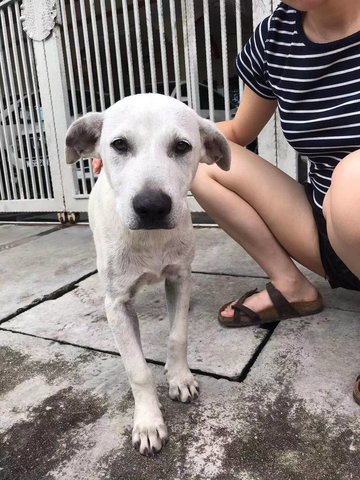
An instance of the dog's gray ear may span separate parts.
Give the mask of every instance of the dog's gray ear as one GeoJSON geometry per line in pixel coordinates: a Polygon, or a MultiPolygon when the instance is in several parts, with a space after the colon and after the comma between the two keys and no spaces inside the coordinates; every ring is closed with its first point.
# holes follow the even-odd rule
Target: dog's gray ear
{"type": "Polygon", "coordinates": [[[99,139],[100,139],[103,122],[103,113],[88,113],[72,123],[67,131],[65,145],[66,143],[65,152],[66,163],[71,164],[83,157],[95,157],[99,158],[99,154],[97,150],[99,139]]]}
{"type": "Polygon", "coordinates": [[[225,137],[216,127],[213,122],[205,119],[200,119],[200,134],[203,146],[203,152],[201,156],[200,162],[210,164],[216,163],[220,168],[226,171],[230,170],[230,158],[231,160],[230,148],[225,137]]]}

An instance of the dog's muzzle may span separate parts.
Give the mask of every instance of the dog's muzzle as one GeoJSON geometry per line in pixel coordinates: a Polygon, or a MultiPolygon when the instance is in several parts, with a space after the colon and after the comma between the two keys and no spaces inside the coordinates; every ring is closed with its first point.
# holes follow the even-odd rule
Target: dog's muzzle
{"type": "Polygon", "coordinates": [[[172,201],[169,195],[160,190],[154,190],[146,189],[135,195],[132,202],[134,211],[137,217],[137,222],[133,229],[170,229],[174,227],[169,217],[172,207],[172,201]]]}

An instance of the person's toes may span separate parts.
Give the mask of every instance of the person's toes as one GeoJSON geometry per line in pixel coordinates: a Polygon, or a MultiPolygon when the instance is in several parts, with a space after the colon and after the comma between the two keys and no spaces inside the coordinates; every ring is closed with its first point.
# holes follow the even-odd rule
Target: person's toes
{"type": "Polygon", "coordinates": [[[221,315],[227,318],[229,318],[233,316],[234,312],[234,310],[229,306],[227,306],[221,313],[221,315]]]}

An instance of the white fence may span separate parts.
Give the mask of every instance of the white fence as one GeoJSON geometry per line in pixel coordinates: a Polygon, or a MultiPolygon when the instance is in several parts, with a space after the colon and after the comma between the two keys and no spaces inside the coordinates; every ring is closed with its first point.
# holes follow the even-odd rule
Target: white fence
{"type": "MultiPolygon", "coordinates": [[[[187,103],[201,115],[216,121],[231,118],[235,113],[242,87],[235,71],[235,56],[252,30],[252,26],[271,13],[273,1],[243,0],[86,0],[0,0],[0,212],[35,211],[86,211],[88,196],[96,180],[88,159],[80,160],[73,169],[65,165],[63,151],[65,133],[70,122],[88,111],[102,110],[117,100],[131,94],[151,91],[173,96],[187,103]]],[[[259,153],[292,175],[296,176],[295,156],[279,133],[278,122],[274,117],[258,140],[259,153]]]]}

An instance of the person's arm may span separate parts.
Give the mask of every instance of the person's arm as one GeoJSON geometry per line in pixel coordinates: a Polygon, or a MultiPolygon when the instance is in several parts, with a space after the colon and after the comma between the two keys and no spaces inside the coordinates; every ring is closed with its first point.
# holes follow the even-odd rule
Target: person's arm
{"type": "Polygon", "coordinates": [[[227,139],[237,144],[245,146],[251,143],[258,135],[274,113],[277,106],[277,101],[265,99],[257,94],[246,85],[236,114],[234,118],[230,120],[217,123],[217,126],[227,139]]]}

